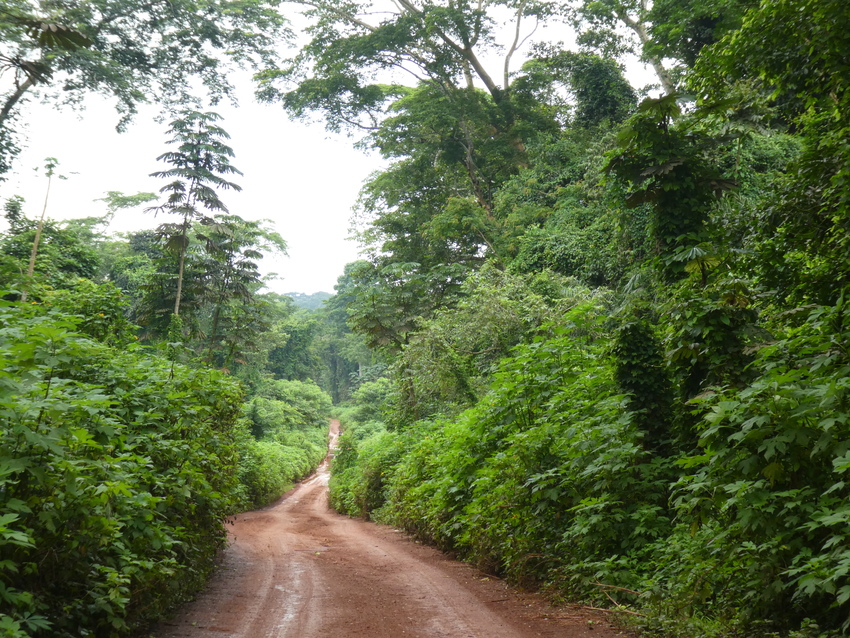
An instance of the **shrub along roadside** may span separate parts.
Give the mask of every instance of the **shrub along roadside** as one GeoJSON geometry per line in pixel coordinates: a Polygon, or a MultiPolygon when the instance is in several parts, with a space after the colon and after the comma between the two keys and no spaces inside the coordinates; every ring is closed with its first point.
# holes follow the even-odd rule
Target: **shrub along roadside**
{"type": "Polygon", "coordinates": [[[388,411],[388,407],[393,398],[392,385],[388,378],[383,377],[376,380],[363,383],[353,394],[351,402],[336,407],[335,413],[341,423],[342,431],[332,465],[332,474],[329,485],[329,497],[331,506],[337,511],[353,516],[373,518],[377,515],[376,509],[387,501],[387,483],[392,469],[399,461],[405,450],[404,446],[406,437],[397,432],[388,432],[383,417],[388,411]]]}
{"type": "Polygon", "coordinates": [[[235,507],[238,420],[243,396],[239,385],[220,372],[174,364],[128,342],[113,348],[76,332],[79,318],[31,305],[0,302],[0,445],[0,628],[5,636],[120,636],[152,619],[196,590],[205,580],[225,539],[223,520],[235,507]]]}
{"type": "Polygon", "coordinates": [[[270,380],[261,384],[257,394],[245,406],[245,430],[239,444],[240,455],[238,469],[238,503],[241,510],[262,507],[275,500],[296,482],[310,474],[327,454],[327,428],[331,407],[331,398],[313,382],[270,380]]]}
{"type": "Polygon", "coordinates": [[[648,615],[641,627],[650,635],[687,637],[780,636],[806,637],[847,635],[850,600],[847,472],[850,467],[848,391],[850,375],[850,326],[843,297],[835,307],[813,307],[801,325],[775,331],[775,342],[758,349],[745,383],[708,389],[687,403],[691,439],[682,427],[666,436],[623,391],[618,372],[620,336],[591,304],[571,310],[553,337],[518,347],[498,365],[488,393],[474,406],[455,417],[417,422],[402,431],[380,432],[358,442],[355,429],[341,448],[334,468],[332,502],[339,510],[388,522],[520,583],[545,585],[554,595],[603,603],[611,597],[648,615]]]}

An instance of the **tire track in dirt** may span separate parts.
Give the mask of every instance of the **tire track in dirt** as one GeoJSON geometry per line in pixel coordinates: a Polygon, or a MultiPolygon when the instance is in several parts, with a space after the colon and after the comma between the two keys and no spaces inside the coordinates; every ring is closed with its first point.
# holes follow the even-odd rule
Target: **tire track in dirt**
{"type": "MultiPolygon", "coordinates": [[[[327,506],[328,459],[317,472],[270,507],[237,516],[230,530],[231,543],[224,554],[223,565],[206,590],[195,601],[185,606],[174,619],[159,626],[153,634],[159,638],[462,638],[575,638],[586,636],[605,638],[622,634],[607,624],[606,618],[578,608],[549,608],[535,595],[511,590],[501,581],[414,542],[395,530],[335,514],[327,506]]],[[[335,446],[339,423],[333,421],[329,439],[331,450],[335,446]]]]}

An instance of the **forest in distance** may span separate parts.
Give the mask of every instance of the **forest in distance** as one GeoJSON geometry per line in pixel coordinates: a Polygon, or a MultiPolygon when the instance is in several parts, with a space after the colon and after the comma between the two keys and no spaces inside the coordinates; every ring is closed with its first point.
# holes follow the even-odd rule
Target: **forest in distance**
{"type": "MultiPolygon", "coordinates": [[[[104,189],[104,215],[60,222],[27,216],[30,204],[4,189],[0,263],[0,637],[134,636],[204,585],[225,542],[226,517],[271,502],[316,466],[325,455],[328,417],[340,418],[343,430],[330,481],[330,503],[339,512],[390,524],[521,586],[538,588],[554,599],[607,607],[640,635],[673,638],[833,638],[850,635],[850,9],[846,0],[208,0],[6,0],[0,7],[0,188],[26,142],[22,116],[33,99],[72,107],[94,92],[115,100],[120,127],[131,126],[139,106],[154,101],[165,115],[169,138],[158,159],[160,192],[127,194],[104,189]],[[387,160],[363,185],[352,219],[363,258],[346,266],[332,295],[280,295],[267,291],[259,266],[264,256],[286,252],[286,242],[268,221],[251,221],[226,205],[242,176],[214,104],[233,96],[227,73],[238,66],[253,72],[257,99],[281,106],[280,117],[320,121],[387,160]],[[144,211],[156,215],[156,229],[120,234],[104,232],[109,218],[144,211]],[[638,58],[654,71],[654,87],[632,85],[625,63],[638,58]]],[[[48,193],[62,166],[48,157],[40,170],[48,193]]]]}

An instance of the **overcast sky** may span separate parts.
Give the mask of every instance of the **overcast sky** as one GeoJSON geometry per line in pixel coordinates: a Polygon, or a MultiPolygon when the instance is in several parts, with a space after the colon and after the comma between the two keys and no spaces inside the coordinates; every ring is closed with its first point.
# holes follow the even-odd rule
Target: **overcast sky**
{"type": "MultiPolygon", "coordinates": [[[[220,124],[231,135],[230,144],[236,153],[232,163],[245,174],[232,180],[242,186],[242,192],[225,191],[220,194],[231,213],[253,220],[268,219],[289,244],[288,257],[266,258],[262,270],[281,275],[268,286],[278,292],[331,292],[345,264],[358,258],[358,246],[348,239],[351,210],[363,181],[380,166],[380,159],[353,148],[351,139],[327,133],[321,124],[306,124],[289,120],[280,106],[255,104],[248,85],[238,108],[221,104],[213,109],[225,118],[220,124]]],[[[34,219],[41,215],[47,179],[33,168],[43,166],[45,157],[56,157],[60,163],[58,172],[68,179],[53,181],[46,214],[54,220],[106,214],[105,204],[96,201],[108,191],[120,191],[126,194],[158,191],[165,181],[149,177],[150,173],[167,167],[155,158],[167,150],[167,123],[156,124],[154,108],[143,110],[126,133],[116,134],[117,113],[107,100],[92,97],[82,113],[32,103],[26,104],[26,148],[16,160],[16,172],[0,185],[0,201],[17,194],[26,199],[25,214],[34,219]]],[[[119,213],[110,228],[113,232],[152,228],[162,220],[137,211],[119,213]]]]}

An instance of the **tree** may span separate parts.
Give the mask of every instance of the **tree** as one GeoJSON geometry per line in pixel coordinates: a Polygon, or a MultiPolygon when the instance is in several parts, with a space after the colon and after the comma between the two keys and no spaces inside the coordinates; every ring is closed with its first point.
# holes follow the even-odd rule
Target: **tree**
{"type": "Polygon", "coordinates": [[[644,59],[652,66],[665,94],[675,93],[676,87],[675,79],[657,52],[651,48],[651,0],[605,0],[595,1],[581,0],[573,4],[574,25],[582,32],[579,41],[586,46],[601,51],[604,55],[618,57],[627,52],[636,52],[632,43],[617,32],[620,26],[627,28],[638,41],[640,46],[639,51],[644,59]]]}
{"type": "MultiPolygon", "coordinates": [[[[47,183],[43,208],[38,223],[34,237],[27,270],[27,278],[32,278],[34,271],[36,258],[38,253],[38,249],[44,225],[45,218],[53,176],[58,165],[56,158],[49,157],[45,159],[45,164],[44,168],[47,179],[47,183]]],[[[26,301],[27,291],[24,290],[21,297],[21,301],[26,301]]],[[[60,175],[58,179],[65,179],[65,177],[60,175]]]]}
{"type": "Polygon", "coordinates": [[[754,3],[749,0],[575,0],[572,3],[573,22],[580,32],[579,42],[586,47],[611,57],[619,58],[625,53],[633,53],[652,66],[664,93],[669,94],[676,91],[686,70],[692,68],[703,47],[712,44],[739,26],[744,9],[754,3]]]}
{"type": "Polygon", "coordinates": [[[302,309],[291,308],[289,314],[274,325],[274,329],[280,337],[280,344],[268,351],[268,362],[265,368],[273,374],[275,379],[295,380],[313,378],[317,376],[316,372],[319,367],[319,360],[315,352],[315,346],[316,334],[319,328],[319,322],[314,314],[302,309]]]}
{"type": "Polygon", "coordinates": [[[742,19],[741,28],[726,35],[699,59],[692,85],[706,108],[722,109],[731,122],[757,113],[801,136],[803,153],[789,168],[787,177],[775,187],[750,235],[759,257],[756,266],[759,278],[766,290],[775,290],[793,306],[808,303],[835,304],[850,281],[850,210],[848,192],[850,180],[850,149],[846,143],[850,132],[850,85],[847,72],[846,51],[850,44],[850,32],[834,27],[850,22],[850,6],[840,0],[776,1],[752,8],[742,19]]]}
{"type": "Polygon", "coordinates": [[[214,113],[203,113],[196,111],[186,111],[171,123],[169,131],[174,137],[167,143],[177,145],[177,150],[162,154],[157,159],[172,165],[170,169],[153,173],[152,176],[173,179],[159,191],[168,197],[163,204],[150,210],[178,215],[180,221],[176,223],[162,223],[156,231],[164,239],[169,250],[177,254],[178,264],[173,315],[179,316],[186,256],[190,240],[189,231],[194,221],[209,225],[212,221],[207,212],[227,213],[227,208],[217,195],[216,188],[242,190],[237,184],[226,180],[223,176],[242,173],[229,163],[234,151],[222,141],[230,138],[226,131],[214,123],[222,118],[214,113]]]}
{"type": "Polygon", "coordinates": [[[276,59],[275,46],[282,31],[283,19],[276,10],[277,0],[124,0],[74,0],[58,3],[47,0],[13,0],[0,9],[0,72],[8,87],[0,87],[0,180],[17,148],[13,138],[13,122],[27,96],[36,94],[61,104],[79,105],[87,94],[100,93],[116,99],[120,118],[118,126],[120,131],[135,114],[139,105],[153,99],[170,109],[192,103],[192,90],[198,78],[213,102],[231,94],[232,86],[226,75],[234,65],[256,68],[269,65],[276,59]]]}
{"type": "Polygon", "coordinates": [[[526,28],[526,21],[538,22],[554,13],[551,3],[528,0],[510,1],[461,2],[401,0],[392,9],[369,0],[341,4],[327,0],[291,3],[307,9],[307,14],[316,20],[309,30],[312,40],[282,69],[261,74],[260,94],[269,99],[280,98],[287,109],[299,116],[314,110],[322,111],[332,129],[351,125],[371,129],[378,123],[382,106],[399,93],[399,84],[382,84],[373,78],[394,71],[437,86],[447,93],[481,84],[497,104],[508,104],[512,58],[534,31],[534,27],[526,28]],[[498,12],[506,9],[510,14],[510,39],[503,51],[501,74],[497,76],[485,67],[482,55],[497,50],[498,12]],[[294,89],[281,91],[274,84],[281,79],[296,85],[294,89]],[[384,16],[381,22],[371,20],[374,15],[384,16]]]}
{"type": "Polygon", "coordinates": [[[257,262],[262,259],[264,252],[286,253],[286,242],[275,232],[263,227],[261,222],[247,221],[236,215],[219,214],[214,216],[196,235],[204,244],[204,258],[200,265],[205,274],[205,301],[212,307],[208,331],[207,359],[213,361],[217,346],[225,345],[224,352],[219,357],[221,365],[228,366],[233,362],[237,350],[247,350],[253,348],[257,334],[268,328],[267,321],[262,319],[262,303],[257,294],[263,283],[257,262]],[[251,316],[255,321],[244,321],[246,316],[251,316]]]}
{"type": "Polygon", "coordinates": [[[651,216],[650,229],[663,273],[670,280],[683,276],[693,248],[706,240],[706,225],[711,210],[718,198],[736,184],[724,178],[710,159],[708,151],[717,144],[717,139],[696,130],[681,118],[682,112],[676,93],[655,99],[645,99],[619,134],[621,146],[610,154],[607,170],[631,188],[625,200],[626,207],[650,206],[651,216]]]}
{"type": "Polygon", "coordinates": [[[0,253],[2,257],[2,278],[4,287],[19,286],[31,294],[35,294],[34,281],[52,288],[64,288],[80,277],[94,279],[98,274],[101,258],[88,233],[83,232],[76,219],[60,223],[49,220],[33,221],[25,217],[22,210],[23,198],[15,197],[5,203],[5,212],[9,227],[8,233],[0,239],[0,253]],[[34,261],[32,257],[38,234],[38,248],[34,261]],[[31,275],[27,275],[29,264],[32,265],[31,275]]]}
{"type": "Polygon", "coordinates": [[[350,272],[354,286],[354,298],[348,306],[349,322],[353,331],[364,336],[369,346],[396,355],[408,342],[423,320],[435,310],[449,304],[457,296],[464,272],[463,268],[455,264],[437,265],[429,269],[422,269],[418,263],[391,263],[380,266],[364,260],[353,264],[350,272]]]}
{"type": "Polygon", "coordinates": [[[366,345],[364,335],[353,333],[348,322],[349,315],[348,308],[356,297],[357,289],[352,275],[362,262],[354,262],[346,265],[335,286],[336,294],[329,298],[316,313],[318,320],[317,334],[314,339],[314,349],[321,360],[320,377],[317,381],[332,397],[335,403],[348,399],[354,388],[370,374],[384,370],[386,366],[376,360],[377,352],[370,350],[366,345]]]}
{"type": "Polygon", "coordinates": [[[441,101],[439,118],[452,120],[446,141],[458,152],[449,155],[468,173],[470,190],[482,206],[487,209],[487,169],[482,167],[479,146],[493,142],[511,150],[510,169],[524,164],[525,133],[510,95],[515,55],[533,34],[537,22],[553,15],[554,4],[531,0],[491,2],[404,0],[387,13],[385,5],[368,0],[341,4],[327,0],[292,3],[307,8],[307,14],[316,20],[308,32],[313,39],[281,69],[258,74],[260,98],[280,101],[291,114],[299,118],[318,111],[332,130],[377,131],[391,105],[401,98],[394,111],[411,112],[425,95],[427,102],[441,101]],[[501,56],[499,72],[486,68],[484,55],[501,56]],[[509,32],[507,42],[501,42],[503,32],[509,32]],[[380,22],[372,21],[375,14],[384,17],[380,22]]]}
{"type": "Polygon", "coordinates": [[[680,60],[687,69],[692,69],[704,48],[717,42],[726,34],[734,31],[739,27],[745,10],[756,3],[751,0],[654,0],[648,15],[651,22],[650,31],[651,41],[644,43],[644,51],[658,58],[680,60]]]}

